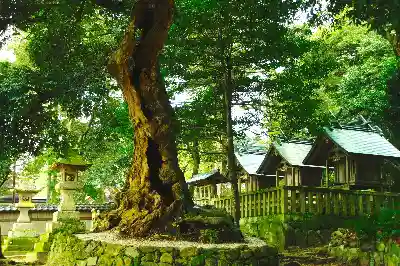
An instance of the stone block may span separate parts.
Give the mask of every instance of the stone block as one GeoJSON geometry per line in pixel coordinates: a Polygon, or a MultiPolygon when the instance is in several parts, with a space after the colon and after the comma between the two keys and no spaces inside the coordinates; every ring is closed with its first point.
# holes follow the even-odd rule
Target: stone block
{"type": "Polygon", "coordinates": [[[87,260],[87,266],[93,266],[97,264],[98,258],[99,257],[89,257],[87,260]]]}
{"type": "Polygon", "coordinates": [[[232,261],[237,260],[240,256],[240,250],[238,249],[223,249],[225,250],[221,250],[220,253],[222,255],[228,260],[232,261]]]}
{"type": "Polygon", "coordinates": [[[206,258],[205,261],[205,266],[217,266],[218,264],[217,259],[214,257],[208,257],[210,258],[206,258]]]}
{"type": "Polygon", "coordinates": [[[240,258],[243,259],[247,259],[253,256],[253,254],[252,250],[249,249],[245,249],[241,251],[240,254],[240,258]]]}
{"type": "Polygon", "coordinates": [[[141,258],[141,262],[154,262],[154,253],[147,253],[141,258]]]}
{"type": "Polygon", "coordinates": [[[306,236],[306,234],[300,229],[296,229],[295,232],[295,237],[296,241],[295,239],[296,246],[301,247],[299,248],[303,248],[307,247],[306,236]]]}
{"type": "Polygon", "coordinates": [[[144,262],[139,265],[141,266],[158,266],[158,263],[152,262],[144,262]]]}
{"type": "Polygon", "coordinates": [[[172,253],[175,249],[172,247],[163,247],[159,249],[161,252],[162,253],[172,253]]]}
{"type": "Polygon", "coordinates": [[[315,247],[316,246],[320,246],[322,243],[320,235],[315,231],[313,230],[309,230],[307,233],[307,246],[315,247]]]}
{"type": "Polygon", "coordinates": [[[134,262],[132,258],[128,257],[124,257],[123,259],[124,263],[124,265],[126,265],[130,266],[134,264],[134,262]]]}
{"type": "Polygon", "coordinates": [[[218,264],[216,265],[221,266],[226,266],[230,264],[229,261],[223,259],[219,259],[218,262],[218,264]]]}
{"type": "Polygon", "coordinates": [[[78,260],[77,262],[77,266],[87,266],[87,262],[84,260],[78,260]]]}
{"type": "Polygon", "coordinates": [[[144,247],[140,247],[139,250],[143,253],[151,253],[155,251],[156,249],[154,247],[150,247],[142,246],[144,247]]]}
{"type": "Polygon", "coordinates": [[[195,256],[190,259],[190,265],[203,265],[205,260],[205,259],[204,255],[197,255],[199,256],[195,256]]]}
{"type": "Polygon", "coordinates": [[[164,263],[168,263],[172,264],[173,262],[173,256],[169,253],[163,253],[160,258],[160,262],[164,263]]]}
{"type": "Polygon", "coordinates": [[[180,250],[180,256],[183,257],[193,257],[197,255],[198,253],[198,251],[196,247],[187,247],[180,250]]]}
{"type": "Polygon", "coordinates": [[[140,256],[140,253],[138,249],[133,247],[127,247],[125,250],[125,255],[130,257],[135,258],[140,256]]]}
{"type": "Polygon", "coordinates": [[[115,244],[107,244],[105,253],[112,255],[113,256],[117,256],[119,254],[123,247],[121,245],[115,244]]]}

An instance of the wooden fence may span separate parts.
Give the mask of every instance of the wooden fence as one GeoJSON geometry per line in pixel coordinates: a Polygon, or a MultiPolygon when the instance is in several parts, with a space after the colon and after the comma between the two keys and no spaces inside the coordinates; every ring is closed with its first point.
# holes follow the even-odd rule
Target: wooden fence
{"type": "MultiPolygon", "coordinates": [[[[359,191],[338,189],[319,188],[311,187],[294,187],[287,186],[285,187],[268,189],[264,191],[240,194],[240,212],[242,218],[249,217],[264,216],[274,214],[299,214],[310,213],[323,215],[356,216],[368,215],[378,213],[383,208],[400,209],[400,193],[359,191]]],[[[199,205],[214,205],[215,207],[224,209],[230,213],[233,213],[233,197],[225,197],[210,198],[194,199],[195,203],[199,205]]]]}

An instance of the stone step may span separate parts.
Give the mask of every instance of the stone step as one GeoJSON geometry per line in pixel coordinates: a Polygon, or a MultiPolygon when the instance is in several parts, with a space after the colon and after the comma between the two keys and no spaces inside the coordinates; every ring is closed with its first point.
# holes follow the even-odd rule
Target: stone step
{"type": "Polygon", "coordinates": [[[17,250],[13,251],[4,251],[3,254],[4,256],[9,257],[17,256],[21,256],[25,257],[25,256],[27,252],[28,251],[22,251],[17,250]]]}

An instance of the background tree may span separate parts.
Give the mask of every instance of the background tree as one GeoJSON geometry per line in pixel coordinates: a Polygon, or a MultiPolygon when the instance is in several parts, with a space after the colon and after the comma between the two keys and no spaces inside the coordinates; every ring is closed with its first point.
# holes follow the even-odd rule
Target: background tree
{"type": "MultiPolygon", "coordinates": [[[[337,22],[334,26],[322,26],[313,34],[309,31],[303,31],[302,36],[304,51],[294,62],[284,66],[284,70],[276,74],[271,86],[276,86],[276,93],[273,99],[266,99],[266,103],[269,107],[266,114],[271,130],[276,131],[283,130],[287,136],[293,136],[305,128],[309,129],[308,135],[315,135],[321,127],[337,119],[342,122],[349,122],[360,114],[364,116],[388,132],[390,127],[385,117],[385,112],[388,106],[388,96],[386,92],[386,84],[396,70],[396,59],[392,52],[389,42],[365,26],[358,26],[353,24],[345,17],[341,22],[337,22]]],[[[393,134],[391,140],[395,140],[393,134]]]]}
{"type": "Polygon", "coordinates": [[[252,106],[257,105],[257,93],[263,89],[260,85],[260,75],[251,75],[264,69],[274,69],[277,65],[278,60],[284,56],[287,46],[283,37],[287,30],[284,24],[289,21],[300,6],[299,2],[291,1],[243,2],[239,3],[230,1],[199,1],[195,0],[185,1],[178,1],[178,15],[171,30],[169,41],[166,47],[165,60],[168,71],[166,75],[180,80],[184,80],[186,89],[198,91],[212,89],[214,94],[214,100],[218,102],[215,107],[214,113],[224,113],[223,119],[225,126],[225,143],[229,178],[232,183],[235,199],[235,218],[238,222],[240,214],[238,206],[239,202],[234,153],[234,122],[232,118],[232,106],[236,104],[252,106]]]}
{"type": "Polygon", "coordinates": [[[366,23],[371,26],[372,29],[377,31],[380,35],[387,39],[391,44],[392,50],[397,59],[397,70],[388,81],[387,88],[387,93],[389,101],[389,104],[385,112],[385,119],[390,127],[391,135],[398,135],[400,132],[400,121],[398,118],[400,115],[400,36],[400,21],[398,17],[400,6],[397,0],[383,1],[374,1],[373,3],[364,0],[360,1],[348,0],[346,1],[327,1],[327,15],[332,17],[334,15],[338,14],[344,10],[347,10],[347,16],[349,17],[358,24],[366,23]]]}

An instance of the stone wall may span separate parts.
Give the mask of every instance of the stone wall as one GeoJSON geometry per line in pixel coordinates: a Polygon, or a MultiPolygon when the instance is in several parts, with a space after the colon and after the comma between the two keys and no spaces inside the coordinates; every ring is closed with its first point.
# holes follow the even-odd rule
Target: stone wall
{"type": "MultiPolygon", "coordinates": [[[[30,211],[29,213],[31,221],[35,230],[40,234],[46,233],[46,223],[52,221],[54,211],[30,211]]],[[[17,220],[19,213],[18,211],[11,211],[7,212],[3,211],[0,214],[0,219],[1,235],[4,236],[8,234],[8,231],[12,229],[13,225],[17,220]]],[[[80,211],[80,220],[85,223],[86,228],[88,231],[91,227],[92,221],[92,215],[90,211],[80,211]]]]}
{"type": "Polygon", "coordinates": [[[341,246],[329,247],[328,250],[329,254],[347,265],[357,265],[364,266],[375,265],[396,266],[400,265],[400,247],[394,243],[390,243],[392,244],[388,244],[386,248],[380,252],[376,251],[372,252],[364,252],[359,249],[361,248],[352,247],[354,248],[341,246]]]}
{"type": "Polygon", "coordinates": [[[258,237],[266,241],[270,245],[277,247],[281,251],[290,246],[298,246],[302,248],[324,245],[329,243],[332,232],[341,227],[347,227],[346,225],[349,221],[343,218],[328,216],[306,216],[276,215],[271,216],[256,217],[242,218],[240,221],[240,230],[250,236],[258,237]]]}
{"type": "MultiPolygon", "coordinates": [[[[227,265],[252,265],[257,266],[272,265],[270,266],[279,265],[278,254],[276,249],[266,246],[262,241],[258,241],[262,245],[240,244],[208,244],[193,243],[186,246],[176,244],[171,240],[168,245],[155,245],[155,241],[142,240],[140,245],[135,245],[123,240],[112,243],[104,241],[94,240],[83,237],[70,235],[59,233],[54,236],[47,264],[57,266],[62,265],[66,266],[73,265],[85,266],[100,265],[120,266],[124,265],[147,266],[154,266],[159,265],[163,266],[178,265],[208,266],[227,265]]],[[[82,235],[87,236],[92,234],[82,235]]]]}

